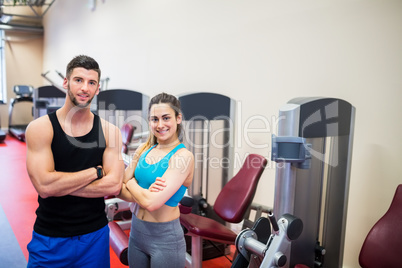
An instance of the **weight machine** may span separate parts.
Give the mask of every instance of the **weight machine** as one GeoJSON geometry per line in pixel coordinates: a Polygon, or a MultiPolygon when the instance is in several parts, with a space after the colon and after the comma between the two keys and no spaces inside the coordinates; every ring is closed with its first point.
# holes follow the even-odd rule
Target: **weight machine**
{"type": "Polygon", "coordinates": [[[272,135],[272,161],[277,162],[276,173],[274,207],[272,215],[283,215],[275,225],[275,220],[270,218],[271,224],[265,219],[261,218],[252,229],[239,233],[236,242],[236,247],[240,253],[233,263],[233,268],[246,267],[310,267],[320,267],[337,268],[342,267],[348,195],[351,163],[355,108],[344,100],[332,98],[297,98],[290,101],[279,110],[279,117],[278,136],[272,135]],[[274,231],[268,236],[270,232],[270,224],[274,231]]]}
{"type": "MultiPolygon", "coordinates": [[[[212,204],[222,188],[233,175],[234,139],[234,123],[235,101],[226,96],[214,93],[194,93],[180,96],[181,107],[184,117],[184,131],[183,142],[186,146],[195,156],[195,172],[192,186],[189,189],[189,195],[196,199],[201,199],[200,209],[203,210],[208,204],[212,204]],[[212,162],[217,160],[222,161],[226,165],[222,165],[217,168],[212,162]],[[208,107],[205,106],[208,102],[208,107]]],[[[198,212],[203,213],[203,211],[198,212]]]]}
{"type": "Polygon", "coordinates": [[[34,103],[34,117],[35,119],[52,112],[63,106],[65,100],[66,92],[59,89],[61,88],[52,85],[50,86],[44,86],[34,89],[33,99],[34,103]]]}
{"type": "MultiPolygon", "coordinates": [[[[188,193],[194,200],[193,213],[213,219],[223,224],[224,222],[214,211],[212,208],[217,197],[223,187],[233,175],[234,143],[234,123],[235,101],[226,96],[214,93],[193,93],[179,96],[179,99],[184,117],[183,124],[184,130],[182,140],[188,150],[193,153],[195,160],[195,166],[193,182],[189,188],[188,193]]],[[[214,258],[226,254],[226,245],[218,243],[213,244],[206,242],[202,245],[201,258],[206,259],[214,258]]],[[[186,236],[187,245],[190,249],[190,240],[195,240],[192,237],[186,236]]]]}
{"type": "MultiPolygon", "coordinates": [[[[113,124],[121,129],[124,124],[129,124],[133,126],[135,130],[133,139],[138,139],[138,134],[135,132],[142,133],[148,131],[147,106],[149,102],[149,97],[139,92],[125,89],[108,89],[110,90],[100,91],[96,98],[95,110],[100,117],[113,124]]],[[[136,149],[132,144],[128,144],[128,151],[132,151],[136,149]]]]}

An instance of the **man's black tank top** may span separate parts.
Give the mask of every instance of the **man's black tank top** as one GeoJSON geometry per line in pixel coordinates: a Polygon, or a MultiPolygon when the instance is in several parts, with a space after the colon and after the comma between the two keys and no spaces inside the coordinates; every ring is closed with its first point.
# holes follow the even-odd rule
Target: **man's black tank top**
{"type": "MultiPolygon", "coordinates": [[[[67,195],[68,196],[42,198],[38,196],[39,207],[36,211],[37,217],[34,227],[34,231],[42,235],[54,237],[70,237],[89,233],[97,230],[103,227],[108,223],[105,212],[105,205],[103,197],[97,198],[86,198],[67,195]]],[[[69,172],[75,172],[99,165],[102,165],[102,159],[106,144],[99,116],[95,114],[92,129],[87,135],[79,137],[72,137],[67,135],[62,129],[55,112],[48,115],[53,127],[53,139],[51,145],[54,161],[56,171],[69,172]]]]}

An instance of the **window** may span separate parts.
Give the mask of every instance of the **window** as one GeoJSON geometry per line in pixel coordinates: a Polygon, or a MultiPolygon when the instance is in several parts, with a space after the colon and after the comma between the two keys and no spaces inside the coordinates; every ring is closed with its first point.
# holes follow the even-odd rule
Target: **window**
{"type": "Polygon", "coordinates": [[[5,45],[5,37],[4,30],[1,30],[0,28],[0,104],[2,103],[6,103],[7,99],[7,93],[6,95],[7,90],[6,86],[6,82],[5,59],[5,53],[4,49],[5,45]]]}

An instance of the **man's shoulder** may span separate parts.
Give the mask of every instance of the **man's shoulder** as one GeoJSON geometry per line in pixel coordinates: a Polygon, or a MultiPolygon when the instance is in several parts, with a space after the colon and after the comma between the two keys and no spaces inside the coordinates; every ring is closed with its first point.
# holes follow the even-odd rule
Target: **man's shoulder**
{"type": "Polygon", "coordinates": [[[41,140],[45,141],[50,140],[53,135],[53,129],[50,121],[48,116],[46,115],[45,115],[35,119],[29,123],[26,129],[25,135],[27,140],[27,144],[41,140]]]}
{"type": "Polygon", "coordinates": [[[28,124],[27,131],[30,127],[32,130],[32,128],[36,129],[37,128],[41,128],[45,127],[50,126],[51,123],[48,115],[44,115],[40,117],[35,119],[28,124]]]}

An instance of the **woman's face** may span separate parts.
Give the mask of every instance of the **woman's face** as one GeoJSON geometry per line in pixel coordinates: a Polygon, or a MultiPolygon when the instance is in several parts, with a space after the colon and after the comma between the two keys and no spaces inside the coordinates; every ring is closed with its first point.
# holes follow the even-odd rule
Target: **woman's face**
{"type": "Polygon", "coordinates": [[[177,138],[177,125],[181,123],[182,117],[180,113],[176,118],[175,111],[171,108],[169,104],[163,103],[158,104],[153,104],[150,109],[149,120],[150,129],[155,137],[156,137],[159,143],[165,143],[174,142],[177,138]]]}

